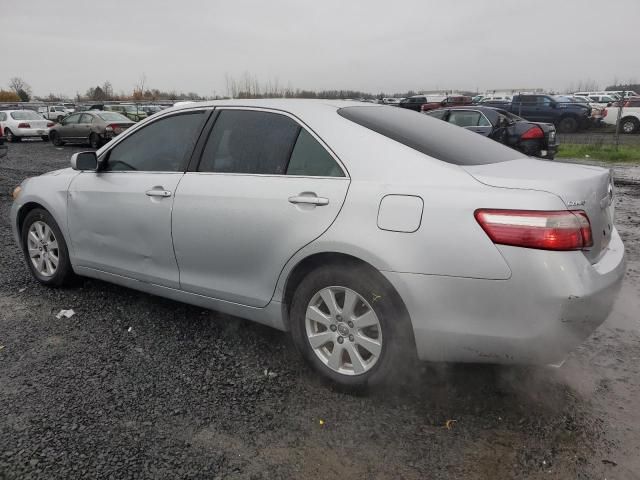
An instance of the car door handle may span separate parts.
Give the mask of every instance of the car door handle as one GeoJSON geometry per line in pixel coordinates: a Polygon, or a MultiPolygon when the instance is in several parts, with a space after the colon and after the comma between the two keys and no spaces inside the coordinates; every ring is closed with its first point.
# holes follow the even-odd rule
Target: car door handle
{"type": "Polygon", "coordinates": [[[288,198],[288,201],[293,204],[309,204],[319,206],[324,206],[329,204],[329,199],[321,197],[313,196],[297,195],[299,196],[293,196],[288,198]]]}
{"type": "Polygon", "coordinates": [[[167,190],[156,189],[152,189],[145,192],[147,196],[154,197],[170,197],[173,193],[167,190]]]}

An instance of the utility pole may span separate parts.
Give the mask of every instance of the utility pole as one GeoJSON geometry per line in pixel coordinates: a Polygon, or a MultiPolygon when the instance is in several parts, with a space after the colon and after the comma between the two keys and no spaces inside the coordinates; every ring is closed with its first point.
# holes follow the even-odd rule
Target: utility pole
{"type": "Polygon", "coordinates": [[[618,110],[616,125],[615,140],[615,150],[618,151],[619,144],[620,126],[620,121],[621,119],[623,106],[625,102],[625,97],[626,93],[624,90],[622,93],[622,99],[619,103],[618,110]]]}

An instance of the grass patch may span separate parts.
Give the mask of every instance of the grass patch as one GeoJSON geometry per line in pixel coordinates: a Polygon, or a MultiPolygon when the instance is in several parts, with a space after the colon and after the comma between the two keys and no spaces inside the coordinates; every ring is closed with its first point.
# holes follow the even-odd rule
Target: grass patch
{"type": "Polygon", "coordinates": [[[612,145],[603,145],[565,144],[560,144],[558,152],[556,156],[560,158],[588,159],[616,162],[640,162],[640,145],[620,145],[617,150],[612,145]]]}

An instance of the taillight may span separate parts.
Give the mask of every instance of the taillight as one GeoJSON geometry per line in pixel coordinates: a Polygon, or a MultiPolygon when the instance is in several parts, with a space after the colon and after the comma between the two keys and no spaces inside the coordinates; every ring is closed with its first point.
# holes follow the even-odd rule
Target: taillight
{"type": "Polygon", "coordinates": [[[601,118],[605,118],[606,117],[608,112],[606,108],[604,108],[601,113],[601,118]]]}
{"type": "Polygon", "coordinates": [[[29,123],[25,123],[23,122],[18,124],[18,128],[31,128],[30,124],[29,123]]]}
{"type": "Polygon", "coordinates": [[[522,210],[484,209],[480,209],[475,211],[475,218],[486,233],[494,243],[498,244],[548,250],[557,250],[561,251],[586,249],[593,245],[591,227],[587,214],[583,211],[544,211],[522,210]]]}
{"type": "Polygon", "coordinates": [[[521,139],[524,140],[539,139],[544,138],[544,133],[540,127],[538,126],[534,126],[522,134],[521,139]]]}
{"type": "Polygon", "coordinates": [[[48,128],[52,127],[56,124],[53,122],[48,122],[47,125],[48,128]]]}

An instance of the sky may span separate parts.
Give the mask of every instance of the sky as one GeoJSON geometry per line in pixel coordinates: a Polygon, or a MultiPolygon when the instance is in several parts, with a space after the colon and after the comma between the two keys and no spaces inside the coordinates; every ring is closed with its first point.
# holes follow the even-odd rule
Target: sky
{"type": "Polygon", "coordinates": [[[239,79],[247,72],[262,83],[278,81],[279,85],[311,90],[344,89],[387,93],[437,89],[481,91],[499,89],[547,88],[562,91],[581,82],[594,81],[601,89],[615,81],[640,81],[639,28],[640,0],[318,0],[172,0],[58,0],[0,1],[0,45],[4,45],[0,63],[0,88],[7,89],[10,77],[21,76],[37,95],[83,93],[90,87],[110,81],[116,91],[129,93],[144,75],[147,87],[198,93],[205,96],[227,95],[226,75],[239,79]]]}

